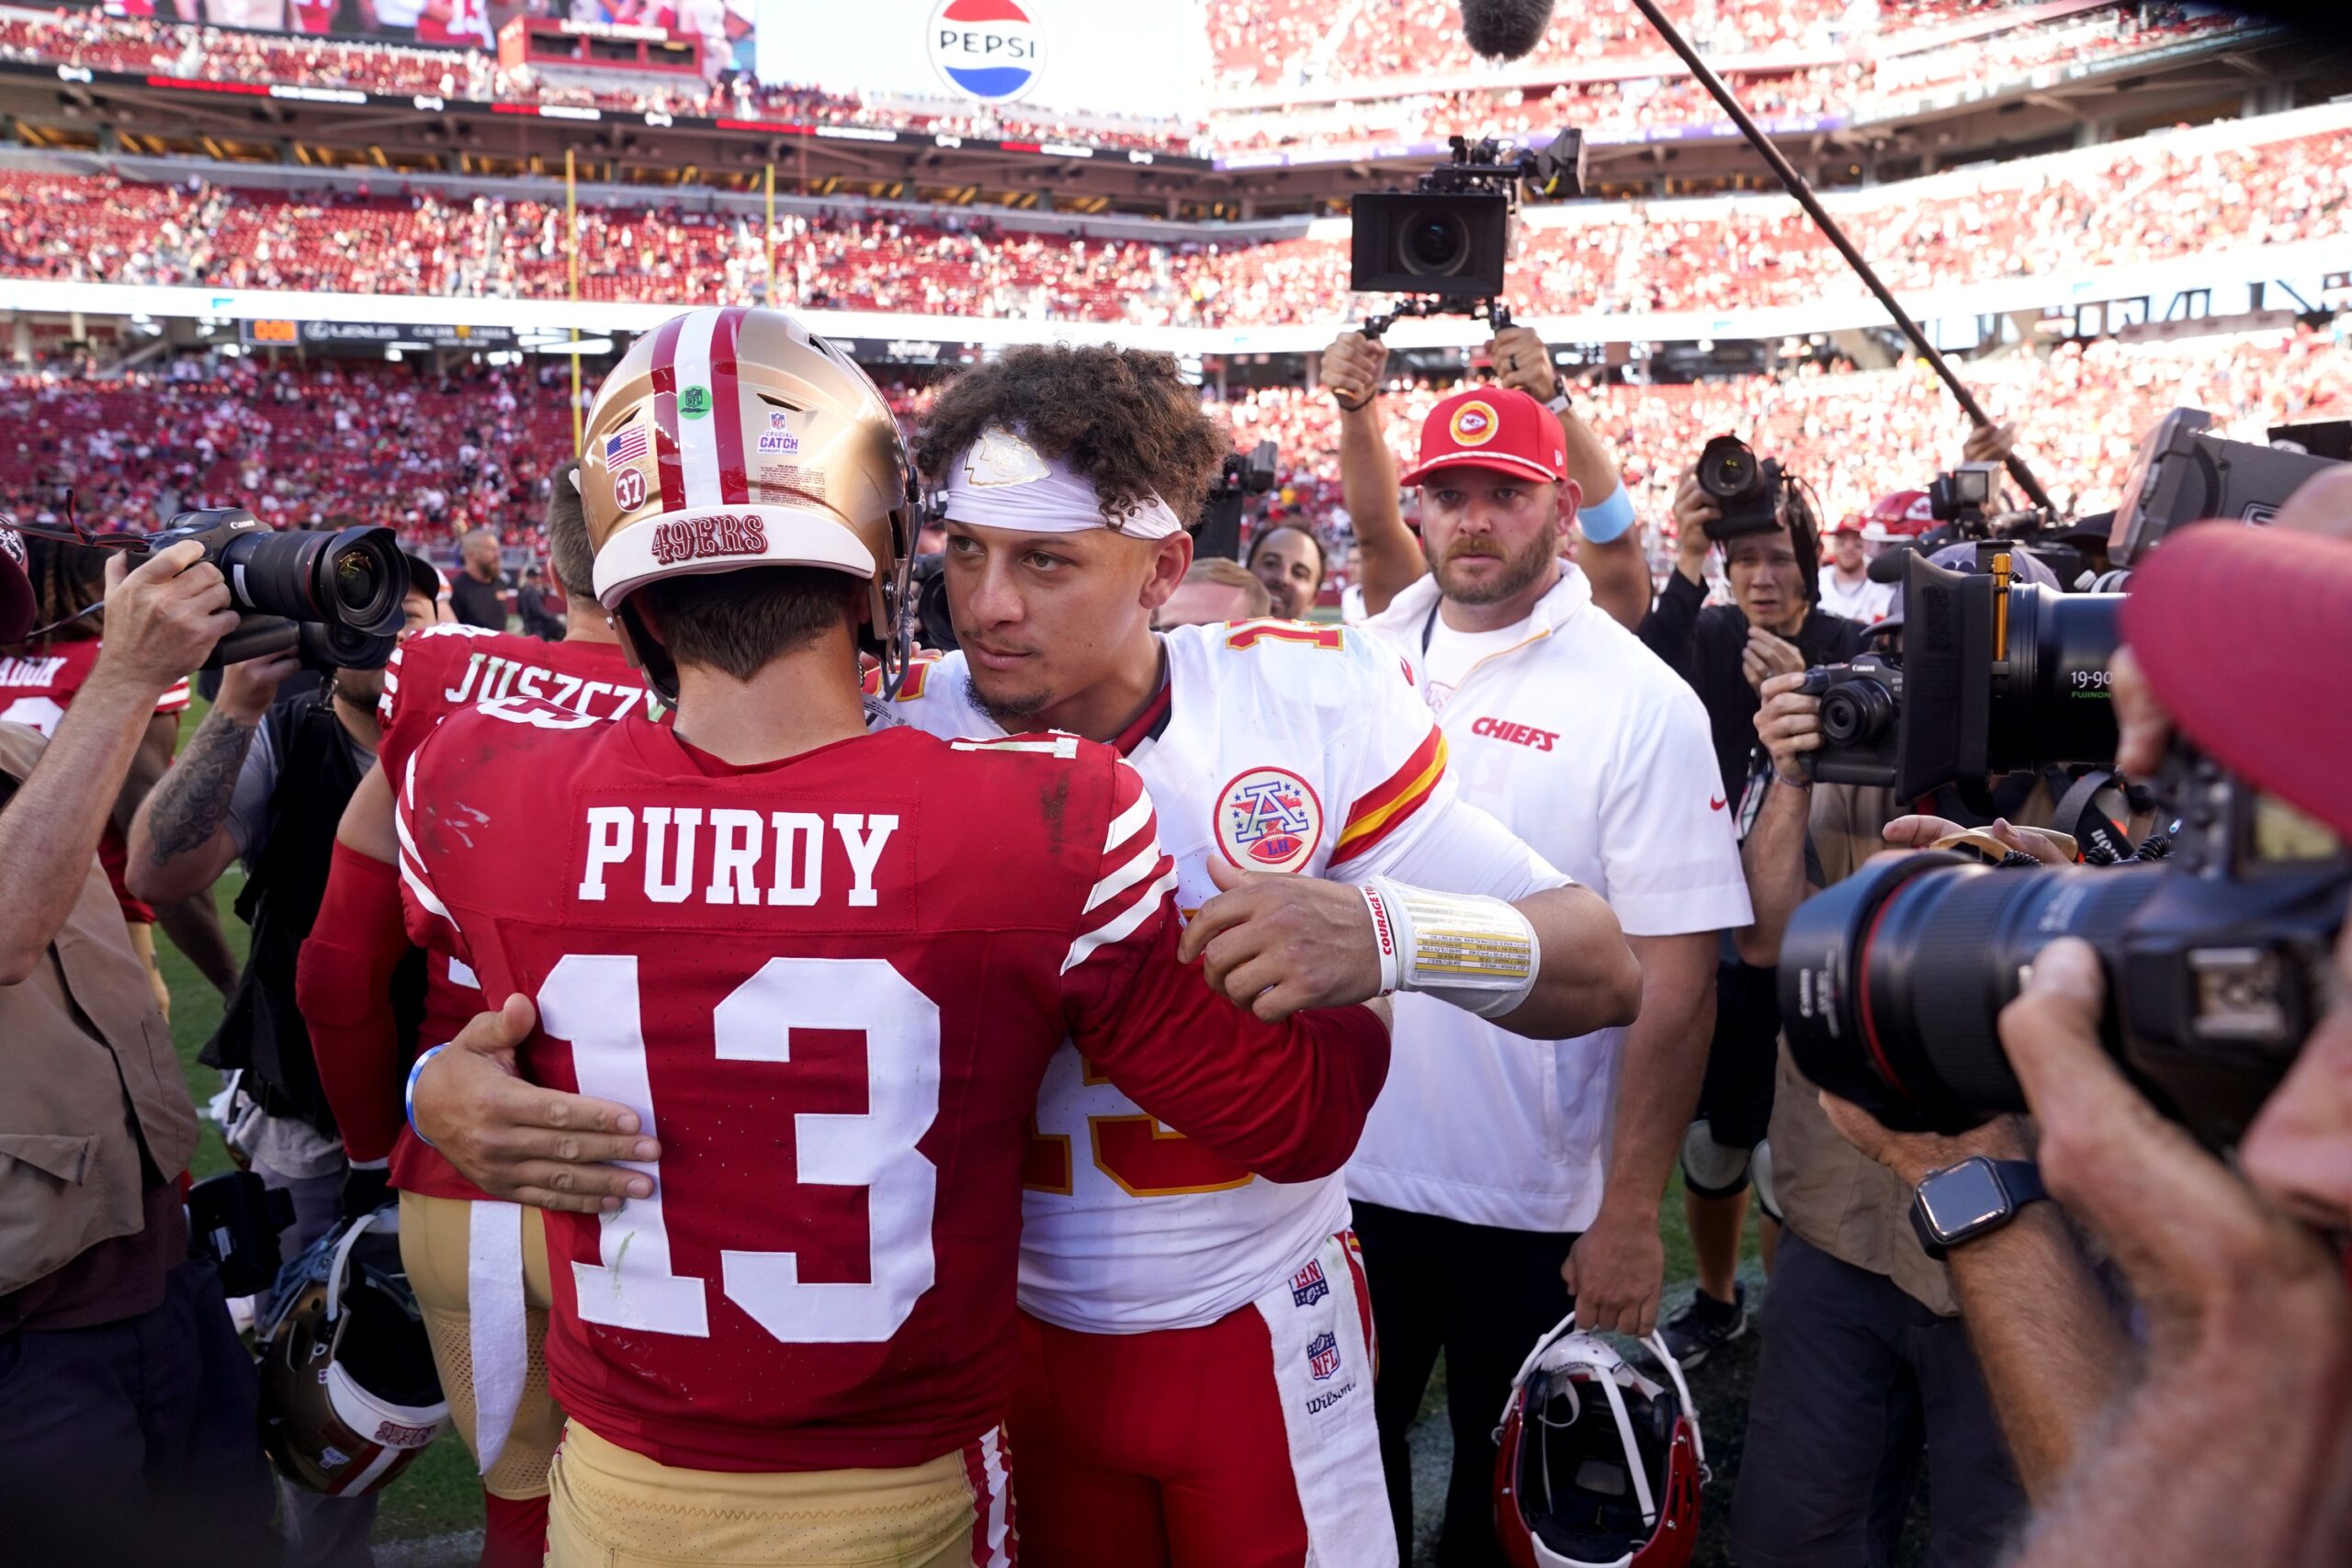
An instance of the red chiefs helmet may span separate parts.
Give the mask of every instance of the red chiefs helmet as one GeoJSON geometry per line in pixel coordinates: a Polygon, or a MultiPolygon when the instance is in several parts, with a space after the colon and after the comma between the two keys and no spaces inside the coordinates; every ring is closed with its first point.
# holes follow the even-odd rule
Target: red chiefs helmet
{"type": "Polygon", "coordinates": [[[275,1301],[260,1336],[261,1414],[265,1446],[281,1474],[308,1490],[341,1496],[357,1496],[386,1485],[450,1426],[450,1416],[417,1305],[401,1261],[393,1212],[387,1207],[361,1217],[339,1232],[331,1231],[281,1272],[275,1301]]]}
{"type": "Polygon", "coordinates": [[[1926,491],[1906,490],[1891,492],[1880,498],[1863,515],[1866,522],[1874,521],[1883,525],[1889,533],[1900,536],[1916,535],[1931,526],[1934,521],[1929,496],[1926,491]]]}
{"type": "Polygon", "coordinates": [[[1697,1416],[1679,1365],[1656,1334],[1643,1341],[1671,1385],[1646,1377],[1604,1339],[1575,1330],[1572,1314],[1538,1341],[1515,1377],[1498,1432],[1496,1525],[1505,1558],[1516,1568],[1685,1568],[1697,1544],[1703,1451],[1697,1416]]]}

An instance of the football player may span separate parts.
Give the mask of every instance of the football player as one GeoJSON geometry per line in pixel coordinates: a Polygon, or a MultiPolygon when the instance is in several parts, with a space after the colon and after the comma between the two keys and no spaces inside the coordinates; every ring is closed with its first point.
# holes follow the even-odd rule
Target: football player
{"type": "MultiPolygon", "coordinates": [[[[324,1085],[355,1165],[385,1165],[401,1197],[400,1243],[458,1430],[475,1455],[483,1481],[486,1529],[481,1568],[532,1568],[544,1558],[548,1468],[562,1420],[548,1393],[543,1348],[549,1299],[540,1213],[491,1199],[403,1125],[398,1092],[414,1045],[388,1003],[413,950],[402,925],[392,792],[380,767],[365,778],[342,818],[322,910],[302,952],[297,990],[324,1085]],[[475,1271],[489,1309],[470,1312],[475,1271]]],[[[544,522],[551,570],[567,599],[566,637],[559,643],[451,622],[427,627],[404,639],[384,672],[380,709],[387,749],[406,753],[447,715],[487,699],[531,696],[594,719],[659,711],[590,588],[594,562],[574,468],[567,464],[553,484],[544,522]]],[[[448,1040],[486,1006],[474,976],[445,953],[424,957],[421,1038],[448,1040]]]]}
{"type": "MultiPolygon", "coordinates": [[[[1381,1018],[1354,1007],[1263,1022],[1211,993],[1176,957],[1175,881],[1139,777],[1114,750],[1065,735],[949,743],[908,728],[868,735],[856,675],[856,628],[904,626],[915,520],[903,446],[881,395],[845,355],[774,311],[692,311],[638,342],[597,394],[582,476],[598,595],[675,719],[608,721],[517,696],[481,704],[386,754],[410,931],[468,964],[514,1020],[537,1013],[518,1056],[526,1077],[626,1105],[636,1130],[625,1206],[576,1196],[547,1224],[555,1309],[547,1348],[552,1391],[570,1420],[552,1469],[548,1562],[559,1566],[643,1557],[737,1562],[1002,1563],[1012,1551],[1001,1421],[1019,1347],[1013,1305],[1023,1170],[1042,1077],[1064,1038],[1135,1103],[1145,1126],[1176,1125],[1238,1175],[1287,1183],[1326,1179],[1350,1151],[1385,1067],[1381,1018]]],[[[511,1087],[484,1055],[435,1047],[410,1074],[415,1128],[476,1177],[496,1176],[464,1110],[511,1087]]],[[[904,643],[885,635],[883,667],[896,676],[904,643]]]]}
{"type": "MultiPolygon", "coordinates": [[[[1184,579],[1192,549],[1181,520],[1195,513],[1225,448],[1170,358],[1096,348],[1019,348],[951,383],[926,423],[918,457],[945,498],[945,589],[964,651],[912,664],[889,705],[896,715],[940,737],[1067,731],[1115,744],[1145,778],[1177,864],[1180,905],[1199,911],[1184,939],[1215,983],[1264,1016],[1401,987],[1430,990],[1531,1035],[1565,1038],[1632,1019],[1640,976],[1612,915],[1491,819],[1455,798],[1440,735],[1392,653],[1345,627],[1271,621],[1151,631],[1150,615],[1184,579]]],[[[1015,1407],[1024,1552],[1049,1565],[1395,1563],[1369,1388],[1373,1349],[1341,1181],[1270,1182],[1162,1126],[1101,1074],[1079,1042],[1050,1067],[1026,1164],[1021,1284],[1024,1361],[1015,1407]]],[[[573,1126],[603,1109],[564,1105],[573,1126]]]]}
{"type": "MultiPolygon", "coordinates": [[[[1223,445],[1170,358],[1101,348],[1019,348],[951,383],[923,423],[917,461],[945,498],[945,589],[962,651],[910,671],[892,711],[936,735],[1068,730],[1118,745],[1146,780],[1179,870],[1179,907],[1196,911],[1183,946],[1205,954],[1212,981],[1263,1015],[1398,988],[1429,990],[1531,1035],[1562,1038],[1633,1017],[1639,975],[1611,911],[1453,791],[1441,735],[1389,649],[1356,631],[1277,620],[1150,631],[1150,614],[1184,578],[1192,549],[1184,530],[1220,460],[1223,445]]],[[[1393,1564],[1372,1402],[1368,1314],[1342,1182],[1271,1183],[1156,1125],[1090,1066],[1082,1046],[1057,1054],[1038,1111],[1023,1237],[1023,1371],[1011,1423],[1022,1453],[1023,1539],[1035,1563],[1393,1564]]]]}

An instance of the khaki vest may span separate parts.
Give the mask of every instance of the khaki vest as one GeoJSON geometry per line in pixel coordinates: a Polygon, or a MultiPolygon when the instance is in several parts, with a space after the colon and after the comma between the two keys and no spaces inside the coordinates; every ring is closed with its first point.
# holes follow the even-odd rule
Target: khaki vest
{"type": "MultiPolygon", "coordinates": [[[[143,1224],[141,1144],[164,1179],[184,1171],[199,1138],[196,1115],[171,1041],[105,873],[92,855],[80,894],[37,970],[22,983],[0,987],[0,1050],[7,1063],[0,1091],[0,1294],[14,1292],[50,1274],[100,1241],[137,1232],[143,1224]]],[[[41,756],[42,737],[18,725],[0,723],[0,773],[21,783],[41,756]]]]}

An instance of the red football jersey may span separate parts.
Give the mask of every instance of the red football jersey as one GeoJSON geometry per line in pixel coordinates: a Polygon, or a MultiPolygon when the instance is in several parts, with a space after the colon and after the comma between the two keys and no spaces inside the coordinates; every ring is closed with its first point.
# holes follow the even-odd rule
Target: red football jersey
{"type": "MultiPolygon", "coordinates": [[[[51,737],[75,694],[88,680],[102,647],[98,638],[53,641],[31,656],[0,658],[0,721],[20,723],[51,737]]],[[[153,924],[157,917],[152,906],[129,895],[122,876],[127,863],[127,846],[119,829],[110,820],[103,831],[97,853],[127,921],[153,924]]],[[[187,679],[175,681],[156,702],[155,713],[174,716],[188,708],[191,698],[187,679]]]]}
{"type": "MultiPolygon", "coordinates": [[[[452,622],[424,628],[400,644],[385,671],[379,708],[385,756],[405,755],[447,716],[478,701],[512,696],[536,697],[592,718],[612,719],[631,712],[655,715],[659,704],[617,644],[569,640],[554,642],[452,622]]],[[[446,953],[431,953],[427,958],[425,1009],[419,1039],[424,1046],[447,1041],[487,1007],[475,976],[446,953]]],[[[435,1197],[475,1200],[487,1196],[402,1125],[390,1153],[391,1182],[397,1189],[435,1197]]],[[[391,1059],[364,1065],[355,1076],[397,1088],[408,1064],[391,1059]]]]}
{"type": "Polygon", "coordinates": [[[662,1463],[735,1472],[910,1466],[953,1450],[1001,1420],[1012,1371],[1022,1161],[1045,1064],[1066,1035],[1150,1115],[1272,1179],[1305,1180],[1342,1162],[1385,1072],[1385,1031],[1361,1008],[1263,1024],[1216,997],[1175,957],[1174,875],[1137,776],[1109,750],[1063,736],[954,744],[900,728],[843,741],[766,767],[735,770],[685,748],[671,728],[633,716],[611,726],[531,703],[492,703],[449,717],[410,757],[385,754],[398,795],[403,892],[414,937],[458,950],[491,992],[535,996],[540,1025],[522,1054],[531,1078],[631,1105],[662,1143],[656,1196],[606,1216],[549,1215],[557,1311],[548,1343],[553,1392],[571,1418],[662,1463]]]}

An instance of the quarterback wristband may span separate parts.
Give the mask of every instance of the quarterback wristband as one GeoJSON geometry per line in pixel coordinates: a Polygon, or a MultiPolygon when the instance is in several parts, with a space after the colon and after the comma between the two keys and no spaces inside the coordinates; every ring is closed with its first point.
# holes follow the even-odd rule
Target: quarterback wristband
{"type": "Polygon", "coordinates": [[[1517,1010],[1532,991],[1540,964],[1539,940],[1531,923],[1512,906],[1500,898],[1433,891],[1375,876],[1363,887],[1382,947],[1383,988],[1427,994],[1482,1017],[1494,1018],[1517,1010]]]}
{"type": "Polygon", "coordinates": [[[447,1046],[444,1043],[426,1049],[416,1057],[407,1077],[403,1099],[406,1122],[411,1133],[427,1147],[437,1147],[416,1124],[414,1113],[414,1094],[420,1076],[429,1062],[447,1046]]]}

